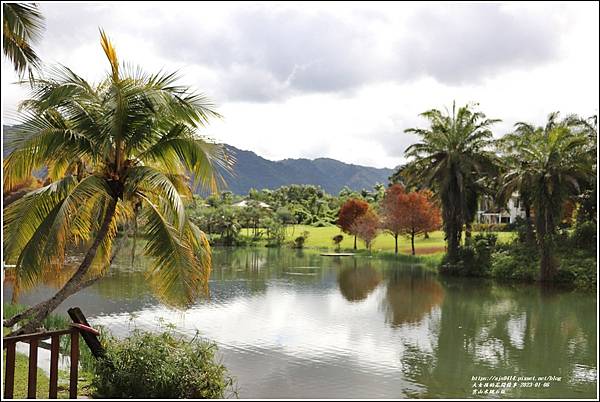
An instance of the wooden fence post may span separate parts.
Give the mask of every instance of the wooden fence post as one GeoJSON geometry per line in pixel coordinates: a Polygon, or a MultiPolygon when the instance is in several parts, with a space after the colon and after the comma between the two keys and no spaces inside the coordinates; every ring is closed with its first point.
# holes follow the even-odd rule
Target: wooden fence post
{"type": "Polygon", "coordinates": [[[28,380],[28,386],[27,399],[36,399],[37,375],[37,369],[38,347],[39,339],[32,339],[28,342],[30,343],[29,352],[28,380]]]}
{"type": "Polygon", "coordinates": [[[58,363],[59,355],[60,337],[55,335],[51,339],[51,349],[50,368],[49,391],[49,399],[56,399],[58,396],[58,363]]]}
{"type": "Polygon", "coordinates": [[[5,376],[4,399],[12,399],[14,392],[14,383],[15,361],[15,352],[16,342],[11,341],[7,342],[5,340],[5,346],[7,350],[6,354],[5,371],[5,376]]]}
{"type": "Polygon", "coordinates": [[[69,398],[73,399],[77,398],[78,369],[79,351],[79,332],[77,329],[73,328],[71,335],[70,367],[70,379],[69,394],[69,398]]]}

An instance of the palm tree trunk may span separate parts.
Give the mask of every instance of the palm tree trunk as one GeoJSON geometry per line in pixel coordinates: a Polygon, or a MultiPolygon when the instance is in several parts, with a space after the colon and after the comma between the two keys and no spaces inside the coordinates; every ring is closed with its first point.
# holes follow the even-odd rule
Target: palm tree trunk
{"type": "Polygon", "coordinates": [[[526,243],[531,246],[535,243],[533,228],[531,217],[531,207],[529,203],[526,203],[524,206],[525,213],[526,233],[526,243]]]}
{"type": "Polygon", "coordinates": [[[543,282],[549,282],[553,280],[555,276],[557,269],[557,265],[555,257],[552,248],[551,241],[544,240],[541,246],[541,250],[540,269],[541,273],[540,280],[543,282]]]}
{"type": "Polygon", "coordinates": [[[538,241],[540,249],[540,280],[543,282],[548,282],[553,280],[557,270],[557,263],[554,254],[554,230],[550,216],[551,212],[546,210],[541,213],[537,220],[541,225],[538,224],[538,241]]]}
{"type": "Polygon", "coordinates": [[[77,270],[61,289],[51,298],[32,307],[21,313],[16,315],[4,322],[4,327],[10,327],[28,317],[30,320],[17,331],[11,335],[21,334],[33,332],[40,326],[42,321],[66,299],[80,289],[84,278],[96,255],[100,245],[108,233],[111,222],[115,214],[117,202],[117,198],[112,198],[109,203],[107,210],[99,230],[93,242],[77,270]]]}
{"type": "Polygon", "coordinates": [[[540,280],[543,282],[549,282],[553,280],[557,270],[556,259],[554,255],[554,226],[551,213],[547,208],[536,208],[536,224],[538,245],[540,250],[540,280]]]}
{"type": "Polygon", "coordinates": [[[445,235],[447,243],[447,251],[448,261],[451,265],[457,263],[459,258],[460,236],[462,225],[459,218],[454,214],[451,213],[446,215],[445,219],[444,226],[445,235]]]}

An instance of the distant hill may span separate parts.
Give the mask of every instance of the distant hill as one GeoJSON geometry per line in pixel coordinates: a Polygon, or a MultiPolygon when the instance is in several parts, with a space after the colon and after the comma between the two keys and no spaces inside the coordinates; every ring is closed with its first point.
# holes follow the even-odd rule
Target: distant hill
{"type": "Polygon", "coordinates": [[[334,159],[326,158],[318,158],[313,160],[305,159],[286,159],[279,161],[272,161],[261,157],[251,151],[246,151],[227,145],[228,152],[236,157],[236,162],[234,169],[234,174],[225,176],[229,190],[236,194],[245,194],[252,188],[259,189],[266,188],[273,189],[283,185],[300,184],[308,184],[319,185],[328,193],[337,194],[345,185],[354,190],[371,189],[377,182],[387,184],[388,180],[394,170],[385,168],[376,168],[344,163],[334,159]]]}
{"type": "MultiPolygon", "coordinates": [[[[371,189],[377,183],[387,184],[388,180],[394,170],[385,168],[376,168],[344,163],[337,160],[328,158],[306,159],[286,159],[279,161],[273,161],[263,158],[251,151],[242,150],[232,146],[226,145],[229,154],[233,155],[236,160],[233,174],[224,174],[228,186],[227,190],[240,195],[247,194],[251,188],[260,189],[266,188],[274,189],[284,185],[299,184],[309,184],[321,186],[328,193],[337,194],[345,185],[354,190],[371,189]]],[[[3,126],[4,135],[15,128],[9,126],[3,126]]],[[[4,158],[10,151],[4,143],[3,154],[4,158]]],[[[44,169],[35,176],[45,173],[44,169]]]]}

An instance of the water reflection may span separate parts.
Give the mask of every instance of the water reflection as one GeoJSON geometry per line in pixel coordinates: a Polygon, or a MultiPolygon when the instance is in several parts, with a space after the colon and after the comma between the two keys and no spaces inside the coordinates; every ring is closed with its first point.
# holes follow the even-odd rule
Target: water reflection
{"type": "Polygon", "coordinates": [[[446,280],[443,284],[446,290],[446,295],[442,306],[438,329],[435,335],[437,343],[432,352],[409,344],[402,359],[405,375],[416,382],[429,384],[426,390],[413,396],[433,398],[446,397],[462,397],[472,391],[471,375],[561,376],[562,380],[551,385],[545,392],[534,388],[517,388],[508,392],[507,396],[518,398],[545,395],[549,397],[578,398],[595,395],[596,381],[596,328],[589,324],[591,320],[595,326],[595,298],[571,293],[545,292],[536,287],[519,287],[515,289],[465,280],[446,280]],[[447,384],[455,384],[450,389],[447,384]]]}
{"type": "Polygon", "coordinates": [[[427,314],[431,313],[434,308],[439,307],[444,298],[444,291],[437,278],[434,274],[423,269],[417,266],[408,266],[401,270],[395,269],[389,270],[387,277],[388,281],[385,301],[386,321],[395,327],[404,324],[416,324],[422,321],[427,314]]]}
{"type": "Polygon", "coordinates": [[[338,276],[338,282],[340,291],[346,300],[353,302],[364,300],[380,283],[382,279],[381,273],[376,271],[372,266],[371,261],[366,262],[363,266],[358,267],[354,258],[353,260],[354,266],[350,267],[340,268],[338,276]]]}
{"type": "MultiPolygon", "coordinates": [[[[594,398],[596,385],[596,295],[546,290],[531,286],[509,286],[462,279],[442,279],[424,268],[368,258],[327,258],[311,251],[276,249],[216,249],[209,296],[184,309],[174,309],[161,304],[144,278],[145,262],[140,258],[133,267],[126,255],[102,281],[70,298],[61,310],[77,304],[90,316],[93,323],[107,326],[117,334],[124,335],[133,328],[156,329],[159,319],[172,324],[183,334],[193,335],[196,331],[219,344],[225,363],[238,379],[243,398],[399,398],[403,397],[462,398],[472,396],[472,375],[561,376],[563,381],[552,384],[551,389],[528,389],[512,391],[510,397],[537,397],[594,398]]],[[[21,302],[33,303],[51,295],[60,278],[50,278],[50,284],[21,294],[21,302]]],[[[12,285],[5,282],[4,299],[11,299],[12,285]]]]}

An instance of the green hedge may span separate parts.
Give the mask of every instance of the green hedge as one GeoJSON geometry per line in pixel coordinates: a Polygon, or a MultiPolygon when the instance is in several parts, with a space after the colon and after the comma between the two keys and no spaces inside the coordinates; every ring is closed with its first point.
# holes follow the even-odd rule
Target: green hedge
{"type": "Polygon", "coordinates": [[[96,389],[94,398],[136,398],[145,399],[154,398],[219,399],[237,395],[234,385],[234,380],[229,376],[225,367],[216,360],[217,345],[202,340],[196,337],[191,340],[174,336],[170,331],[158,334],[136,331],[130,337],[120,340],[113,337],[104,337],[103,342],[107,352],[105,357],[97,362],[94,368],[94,376],[93,384],[96,389]]]}

